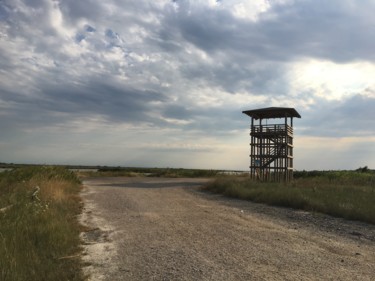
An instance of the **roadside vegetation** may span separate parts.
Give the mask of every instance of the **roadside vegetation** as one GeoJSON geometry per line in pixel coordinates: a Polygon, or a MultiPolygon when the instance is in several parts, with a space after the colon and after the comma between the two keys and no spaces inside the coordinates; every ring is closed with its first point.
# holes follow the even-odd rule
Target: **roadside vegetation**
{"type": "Polygon", "coordinates": [[[295,172],[293,181],[287,184],[283,183],[275,183],[254,181],[246,177],[224,177],[218,178],[214,181],[207,184],[203,189],[213,192],[222,194],[226,196],[243,199],[266,204],[287,207],[328,214],[333,216],[342,217],[346,219],[357,220],[375,224],[375,172],[368,169],[361,168],[355,171],[307,171],[295,172]]]}
{"type": "Polygon", "coordinates": [[[80,200],[78,194],[81,187],[80,182],[74,173],[63,168],[34,166],[20,168],[0,173],[0,280],[4,281],[33,280],[84,280],[81,270],[80,253],[80,241],[79,237],[80,227],[77,220],[77,216],[80,212],[80,200]]]}

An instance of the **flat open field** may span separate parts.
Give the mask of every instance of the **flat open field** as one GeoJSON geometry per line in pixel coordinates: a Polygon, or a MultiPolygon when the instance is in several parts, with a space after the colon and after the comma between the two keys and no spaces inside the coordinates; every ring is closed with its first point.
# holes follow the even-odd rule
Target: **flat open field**
{"type": "Polygon", "coordinates": [[[375,275],[375,226],[292,209],[272,207],[201,192],[198,187],[208,181],[203,179],[127,178],[93,178],[84,180],[85,189],[82,194],[85,206],[81,220],[92,229],[84,234],[86,271],[92,274],[92,280],[372,280],[375,275]]]}

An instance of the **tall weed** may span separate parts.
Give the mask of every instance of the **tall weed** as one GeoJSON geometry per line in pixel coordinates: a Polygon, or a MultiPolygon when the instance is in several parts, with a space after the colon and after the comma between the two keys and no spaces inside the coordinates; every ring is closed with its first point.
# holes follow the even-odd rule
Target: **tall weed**
{"type": "Polygon", "coordinates": [[[83,280],[79,257],[80,250],[79,227],[76,217],[80,210],[80,201],[78,195],[80,188],[80,183],[74,174],[62,168],[48,167],[32,167],[30,168],[22,168],[0,174],[0,208],[9,207],[4,211],[0,212],[0,280],[83,280]]]}

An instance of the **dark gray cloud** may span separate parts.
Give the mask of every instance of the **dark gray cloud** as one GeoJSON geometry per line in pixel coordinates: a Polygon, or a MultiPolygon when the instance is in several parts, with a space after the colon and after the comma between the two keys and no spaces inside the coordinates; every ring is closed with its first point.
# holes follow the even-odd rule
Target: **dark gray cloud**
{"type": "MultiPolygon", "coordinates": [[[[177,60],[181,61],[181,72],[187,79],[202,80],[209,85],[221,86],[225,91],[234,92],[241,90],[250,91],[254,94],[287,94],[288,89],[283,77],[288,67],[285,63],[302,58],[311,57],[335,61],[341,63],[362,60],[367,61],[375,58],[372,50],[375,48],[375,31],[373,27],[375,23],[372,17],[362,17],[366,12],[362,4],[343,1],[322,2],[318,4],[314,1],[296,1],[288,5],[276,5],[262,15],[258,21],[254,22],[236,18],[230,11],[192,5],[185,1],[176,1],[180,6],[177,12],[172,9],[168,9],[157,32],[160,46],[169,52],[174,52],[177,60]],[[180,42],[190,43],[205,53],[211,60],[203,61],[195,54],[184,53],[180,42]]],[[[368,2],[367,8],[372,7],[373,3],[368,2]]]]}
{"type": "Polygon", "coordinates": [[[298,57],[318,57],[343,62],[358,60],[374,60],[375,56],[372,51],[375,46],[374,40],[375,32],[374,26],[375,20],[369,16],[364,16],[374,9],[375,5],[373,1],[358,2],[337,0],[328,2],[324,1],[306,0],[308,1],[294,1],[290,4],[284,5],[275,5],[268,11],[260,16],[259,20],[255,22],[242,20],[235,17],[228,11],[198,8],[194,9],[189,5],[181,5],[177,17],[172,11],[170,16],[164,17],[163,34],[168,30],[170,34],[176,34],[176,41],[181,37],[210,54],[214,55],[222,52],[237,57],[244,57],[248,60],[259,59],[265,60],[286,61],[298,57]]]}
{"type": "Polygon", "coordinates": [[[375,115],[375,97],[361,94],[358,94],[346,99],[339,101],[336,100],[332,101],[318,100],[314,106],[307,110],[300,112],[302,116],[302,120],[297,122],[298,126],[304,127],[299,131],[303,135],[315,136],[342,137],[370,137],[375,135],[375,129],[374,125],[375,115]]]}
{"type": "Polygon", "coordinates": [[[372,1],[357,2],[349,1],[298,1],[296,5],[276,6],[273,11],[278,15],[276,21],[265,21],[265,31],[268,38],[275,38],[275,41],[286,57],[290,54],[295,55],[319,57],[340,62],[346,62],[356,60],[370,60],[374,61],[375,57],[371,50],[375,47],[375,43],[372,39],[375,34],[375,30],[373,27],[375,22],[373,18],[365,16],[369,10],[375,9],[375,3],[372,1]]]}
{"type": "Polygon", "coordinates": [[[53,123],[60,124],[71,121],[81,116],[90,115],[100,115],[105,117],[108,123],[130,123],[137,124],[158,122],[152,114],[158,113],[158,109],[150,105],[155,101],[163,103],[168,101],[168,97],[161,93],[150,90],[141,90],[128,87],[121,87],[107,83],[92,81],[83,88],[78,86],[69,84],[63,85],[59,88],[54,85],[44,85],[43,90],[36,98],[19,95],[13,92],[3,92],[2,97],[13,105],[7,110],[8,114],[11,119],[6,121],[13,123],[12,126],[28,127],[33,126],[53,125],[53,123]],[[52,113],[61,113],[54,117],[52,113]]]}
{"type": "Polygon", "coordinates": [[[67,0],[57,2],[64,16],[68,18],[71,23],[76,23],[80,20],[96,20],[94,19],[100,20],[107,15],[109,11],[104,1],[88,0],[83,1],[67,0]]]}
{"type": "MultiPolygon", "coordinates": [[[[67,137],[74,134],[73,126],[84,126],[85,120],[116,130],[120,127],[154,128],[159,132],[156,142],[173,141],[180,145],[186,139],[192,142],[220,140],[226,141],[237,136],[248,128],[249,119],[241,113],[242,110],[270,106],[294,106],[301,114],[303,119],[295,121],[300,133],[306,136],[374,136],[374,85],[372,81],[353,82],[355,89],[335,96],[334,87],[319,81],[319,76],[308,81],[299,82],[299,73],[291,70],[296,62],[315,60],[327,61],[337,64],[366,63],[370,72],[374,71],[375,19],[371,13],[375,7],[375,2],[367,0],[361,2],[332,0],[328,2],[323,0],[269,1],[271,6],[254,19],[239,17],[227,2],[213,6],[203,1],[87,1],[5,0],[0,2],[0,116],[1,143],[17,138],[33,143],[30,131],[47,131],[51,128],[64,128],[67,137]],[[169,130],[173,130],[173,136],[168,135],[169,130]]],[[[175,145],[173,151],[206,151],[208,146],[195,146],[179,147],[175,145]]],[[[143,142],[153,134],[139,136],[134,143],[143,142]]],[[[158,151],[172,146],[154,146],[158,151]]],[[[44,141],[53,142],[52,134],[44,141]]],[[[95,132],[95,124],[90,123],[91,129],[95,132]]],[[[41,141],[40,135],[33,140],[41,141]]],[[[331,81],[337,85],[341,81],[331,81]]]]}
{"type": "Polygon", "coordinates": [[[164,109],[163,116],[165,116],[167,118],[171,118],[175,119],[186,120],[193,119],[195,115],[193,111],[188,109],[185,106],[176,104],[177,105],[172,105],[164,109]]]}

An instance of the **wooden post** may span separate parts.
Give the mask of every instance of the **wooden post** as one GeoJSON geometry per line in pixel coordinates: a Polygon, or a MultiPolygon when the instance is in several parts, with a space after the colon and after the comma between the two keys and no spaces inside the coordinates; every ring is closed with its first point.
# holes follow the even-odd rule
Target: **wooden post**
{"type": "Polygon", "coordinates": [[[250,175],[251,179],[255,179],[255,170],[253,166],[254,166],[254,155],[255,151],[254,142],[254,130],[255,132],[254,123],[254,117],[251,117],[251,123],[250,132],[251,138],[250,147],[250,175]]]}

